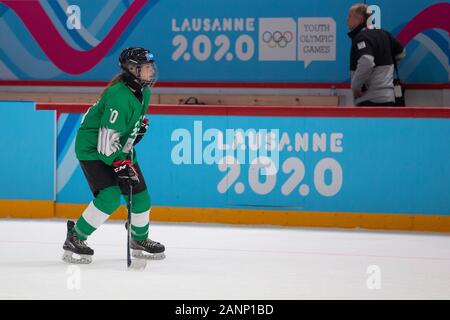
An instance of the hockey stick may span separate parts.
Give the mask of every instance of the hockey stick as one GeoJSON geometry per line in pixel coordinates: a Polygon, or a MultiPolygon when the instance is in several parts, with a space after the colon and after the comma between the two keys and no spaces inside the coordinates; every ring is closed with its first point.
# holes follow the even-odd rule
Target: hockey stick
{"type": "MultiPolygon", "coordinates": [[[[127,219],[128,223],[127,230],[127,269],[141,270],[145,269],[147,262],[145,259],[131,259],[131,250],[130,246],[131,236],[131,226],[132,204],[132,197],[133,187],[131,181],[129,181],[128,184],[128,190],[127,213],[127,219]]],[[[133,161],[133,152],[131,155],[131,161],[133,161]]]]}
{"type": "Polygon", "coordinates": [[[131,251],[130,247],[131,231],[131,216],[132,196],[132,185],[130,181],[129,183],[128,197],[127,206],[127,218],[128,222],[127,233],[127,267],[130,268],[131,264],[131,251]]]}

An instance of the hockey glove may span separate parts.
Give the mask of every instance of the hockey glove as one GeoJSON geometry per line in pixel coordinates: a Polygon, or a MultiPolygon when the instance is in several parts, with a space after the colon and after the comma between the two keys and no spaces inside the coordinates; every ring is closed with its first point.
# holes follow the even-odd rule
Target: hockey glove
{"type": "Polygon", "coordinates": [[[133,166],[131,161],[129,160],[120,160],[122,161],[117,161],[112,163],[113,167],[119,181],[119,182],[134,185],[132,186],[139,184],[140,181],[136,170],[133,166]]]}
{"type": "Polygon", "coordinates": [[[139,132],[138,132],[135,140],[134,141],[133,145],[135,145],[141,141],[139,140],[141,140],[148,129],[149,125],[148,123],[148,119],[146,118],[145,117],[141,125],[139,132]]]}

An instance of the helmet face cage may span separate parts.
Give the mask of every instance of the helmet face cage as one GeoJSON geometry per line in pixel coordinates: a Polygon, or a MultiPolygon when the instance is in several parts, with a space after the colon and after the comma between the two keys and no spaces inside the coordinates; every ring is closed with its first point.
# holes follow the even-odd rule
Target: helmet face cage
{"type": "Polygon", "coordinates": [[[144,87],[153,87],[158,79],[158,71],[156,63],[155,63],[153,54],[148,50],[144,48],[128,48],[123,50],[119,58],[119,65],[123,71],[133,76],[140,85],[144,87]],[[143,65],[149,65],[153,71],[152,75],[146,79],[143,79],[141,73],[143,65]]]}
{"type": "Polygon", "coordinates": [[[150,62],[146,64],[140,64],[135,67],[130,65],[129,70],[135,76],[137,80],[141,82],[142,86],[150,87],[154,86],[158,78],[158,75],[157,66],[155,62],[150,62]],[[153,71],[151,76],[147,78],[143,78],[142,71],[142,67],[146,65],[149,65],[152,70],[153,71]]]}
{"type": "Polygon", "coordinates": [[[158,68],[156,62],[152,62],[151,65],[153,69],[153,73],[151,77],[149,82],[148,87],[153,87],[156,83],[158,80],[159,75],[158,68]]]}

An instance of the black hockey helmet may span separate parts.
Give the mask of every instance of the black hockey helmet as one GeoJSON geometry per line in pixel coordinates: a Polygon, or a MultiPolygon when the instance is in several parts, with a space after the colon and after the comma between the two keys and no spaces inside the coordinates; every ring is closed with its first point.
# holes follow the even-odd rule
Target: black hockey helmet
{"type": "Polygon", "coordinates": [[[157,66],[154,59],[154,55],[147,49],[139,47],[131,47],[123,50],[119,57],[119,65],[125,74],[131,75],[133,79],[143,87],[147,86],[150,87],[154,86],[158,78],[157,66]],[[141,70],[142,66],[149,64],[153,70],[153,75],[148,79],[142,79],[141,74],[141,70]]]}

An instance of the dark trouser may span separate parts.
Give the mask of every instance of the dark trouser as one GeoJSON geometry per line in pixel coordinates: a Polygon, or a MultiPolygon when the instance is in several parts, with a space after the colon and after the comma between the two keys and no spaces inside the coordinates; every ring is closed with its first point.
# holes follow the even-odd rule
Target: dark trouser
{"type": "Polygon", "coordinates": [[[395,106],[395,102],[378,103],[369,101],[364,101],[359,103],[358,102],[357,106],[384,106],[391,107],[395,106]]]}
{"type": "MultiPolygon", "coordinates": [[[[99,160],[91,160],[85,161],[81,160],[80,163],[81,168],[86,178],[90,188],[95,198],[99,192],[103,189],[113,186],[118,185],[120,188],[122,194],[127,195],[128,193],[128,186],[120,183],[119,182],[116,175],[113,170],[113,167],[107,165],[103,162],[99,160]]],[[[133,194],[139,193],[147,189],[144,177],[137,162],[134,166],[137,172],[140,182],[139,184],[133,187],[133,194]]]]}
{"type": "MultiPolygon", "coordinates": [[[[80,165],[85,175],[91,190],[95,198],[83,212],[80,218],[78,219],[74,229],[81,240],[85,240],[89,236],[108,219],[111,214],[120,206],[121,194],[128,198],[128,185],[119,182],[113,168],[98,160],[91,160],[87,161],[80,161],[80,165]]],[[[134,166],[141,182],[133,187],[133,200],[131,206],[131,232],[133,238],[139,241],[147,239],[149,226],[149,218],[151,203],[151,199],[148,193],[144,178],[137,162],[134,166]]]]}

